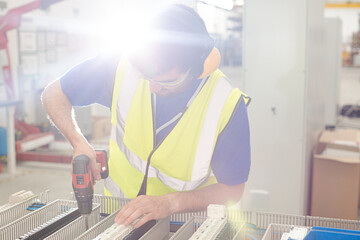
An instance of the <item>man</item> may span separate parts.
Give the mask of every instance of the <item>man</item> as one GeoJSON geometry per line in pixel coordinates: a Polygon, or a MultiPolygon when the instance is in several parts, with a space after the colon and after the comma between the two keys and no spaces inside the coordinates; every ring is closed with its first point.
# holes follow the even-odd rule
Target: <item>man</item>
{"type": "Polygon", "coordinates": [[[157,16],[151,28],[154,36],[141,51],[120,57],[100,56],[80,64],[46,88],[42,96],[44,106],[53,122],[73,146],[75,156],[82,154],[88,155],[91,160],[91,168],[96,180],[100,179],[99,170],[96,164],[94,150],[78,129],[72,114],[72,106],[81,106],[98,103],[111,108],[112,116],[112,129],[110,141],[109,176],[105,181],[105,194],[134,199],[121,210],[115,219],[117,223],[127,225],[140,218],[135,227],[139,226],[152,219],[160,219],[179,212],[203,210],[211,203],[226,204],[238,202],[242,196],[250,167],[250,154],[249,131],[246,107],[250,99],[238,89],[232,88],[225,76],[217,67],[220,60],[214,45],[214,41],[209,35],[203,21],[195,11],[183,5],[175,4],[169,6],[157,16]]]}

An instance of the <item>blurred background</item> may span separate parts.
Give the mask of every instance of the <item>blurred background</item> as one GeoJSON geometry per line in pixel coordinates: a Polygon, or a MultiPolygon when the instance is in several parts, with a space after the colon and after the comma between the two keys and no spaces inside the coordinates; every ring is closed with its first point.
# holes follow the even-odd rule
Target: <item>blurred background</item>
{"type": "MultiPolygon", "coordinates": [[[[360,171],[359,147],[360,143],[360,1],[324,0],[250,0],[188,0],[175,2],[187,4],[196,9],[203,18],[221,53],[221,69],[233,83],[252,98],[248,111],[251,131],[252,163],[250,175],[241,205],[244,209],[306,215],[316,215],[352,219],[358,219],[360,171]]],[[[72,149],[62,136],[49,122],[41,104],[40,95],[46,85],[58,78],[73,66],[102,52],[112,52],[129,44],[123,36],[131,32],[144,21],[144,13],[153,11],[163,4],[175,1],[74,0],[55,1],[48,6],[31,5],[37,1],[27,0],[2,0],[0,4],[0,160],[2,167],[0,175],[0,205],[7,202],[8,195],[24,188],[35,191],[51,187],[54,199],[72,191],[69,173],[72,149]],[[12,146],[16,143],[16,148],[9,151],[12,146]]],[[[75,109],[76,117],[82,132],[95,147],[106,148],[110,132],[110,110],[99,105],[75,109]]],[[[96,191],[102,192],[100,183],[96,191]]]]}

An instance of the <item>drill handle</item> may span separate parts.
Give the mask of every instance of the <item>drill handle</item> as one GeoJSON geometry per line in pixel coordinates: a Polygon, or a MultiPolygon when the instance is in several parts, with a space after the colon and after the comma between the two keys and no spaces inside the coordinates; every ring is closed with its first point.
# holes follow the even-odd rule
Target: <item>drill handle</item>
{"type": "Polygon", "coordinates": [[[96,150],[96,159],[97,163],[100,163],[100,174],[102,179],[106,179],[109,175],[108,163],[107,152],[104,150],[96,150]]]}
{"type": "Polygon", "coordinates": [[[72,178],[73,186],[76,193],[76,189],[83,189],[88,188],[91,184],[91,189],[93,184],[93,179],[89,163],[90,163],[90,159],[88,156],[84,155],[79,155],[74,158],[72,164],[72,178]]]}

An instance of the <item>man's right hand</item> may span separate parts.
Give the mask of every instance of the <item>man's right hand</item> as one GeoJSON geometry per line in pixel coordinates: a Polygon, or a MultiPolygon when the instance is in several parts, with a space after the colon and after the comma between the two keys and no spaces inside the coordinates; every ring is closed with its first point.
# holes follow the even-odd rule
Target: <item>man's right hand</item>
{"type": "Polygon", "coordinates": [[[101,180],[100,169],[99,165],[101,165],[96,162],[96,155],[95,151],[91,145],[87,143],[82,143],[84,144],[81,144],[74,146],[74,150],[73,157],[74,158],[80,155],[85,155],[89,157],[90,159],[90,166],[92,174],[92,175],[96,181],[97,181],[101,180]]]}

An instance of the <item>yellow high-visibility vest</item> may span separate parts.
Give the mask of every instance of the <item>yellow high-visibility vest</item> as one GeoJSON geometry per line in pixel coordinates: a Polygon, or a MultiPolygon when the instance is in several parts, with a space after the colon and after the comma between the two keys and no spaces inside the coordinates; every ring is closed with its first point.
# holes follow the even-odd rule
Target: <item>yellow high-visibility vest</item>
{"type": "Polygon", "coordinates": [[[159,145],[155,147],[155,139],[156,129],[154,129],[152,96],[149,87],[149,82],[130,64],[125,60],[121,60],[117,69],[112,102],[112,127],[110,141],[109,168],[110,172],[109,176],[105,181],[105,194],[120,197],[135,198],[139,191],[145,175],[147,163],[150,159],[148,173],[146,195],[162,195],[177,191],[190,191],[194,189],[216,183],[216,179],[211,170],[211,162],[212,156],[218,136],[224,130],[231,119],[236,106],[243,100],[247,105],[251,99],[238,89],[231,86],[226,77],[219,69],[213,72],[207,79],[203,79],[193,98],[191,103],[171,131],[159,145]]]}

